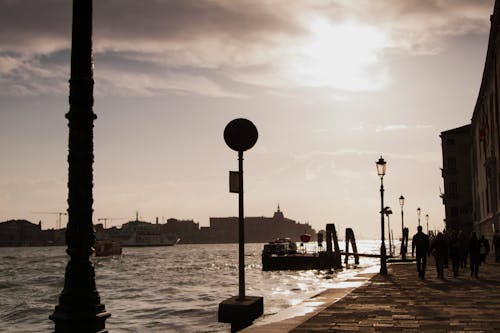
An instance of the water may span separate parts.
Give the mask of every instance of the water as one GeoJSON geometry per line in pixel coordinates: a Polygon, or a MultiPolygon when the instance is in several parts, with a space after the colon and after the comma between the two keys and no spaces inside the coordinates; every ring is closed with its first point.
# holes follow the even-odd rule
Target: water
{"type": "MultiPolygon", "coordinates": [[[[177,245],[172,247],[124,248],[122,256],[92,258],[95,267],[97,288],[108,312],[113,315],[106,321],[106,328],[112,332],[229,332],[230,325],[217,322],[218,303],[238,293],[238,244],[220,244],[198,245],[177,245]]],[[[0,332],[50,332],[55,326],[48,318],[58,301],[58,297],[63,288],[64,272],[68,259],[64,247],[0,248],[0,332]]],[[[371,258],[360,258],[360,265],[355,269],[345,269],[330,273],[326,271],[285,271],[265,272],[261,271],[261,257],[262,244],[247,244],[245,248],[246,280],[246,294],[252,296],[264,296],[264,318],[298,303],[357,274],[363,269],[377,266],[379,260],[371,258]]],[[[358,241],[359,253],[378,253],[380,242],[375,241],[358,241]]]]}

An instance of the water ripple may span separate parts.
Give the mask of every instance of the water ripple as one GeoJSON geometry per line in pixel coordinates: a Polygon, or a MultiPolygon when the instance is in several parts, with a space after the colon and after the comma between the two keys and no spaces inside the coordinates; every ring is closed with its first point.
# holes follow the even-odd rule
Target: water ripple
{"type": "MultiPolygon", "coordinates": [[[[138,248],[125,248],[122,256],[92,258],[96,273],[96,284],[102,301],[112,316],[106,321],[106,328],[115,333],[136,332],[140,331],[193,333],[212,332],[229,332],[229,325],[217,322],[218,303],[238,293],[238,249],[236,244],[208,245],[177,245],[173,247],[138,248]]],[[[47,318],[53,311],[63,287],[65,269],[68,259],[64,247],[47,247],[43,248],[0,248],[0,289],[2,296],[0,307],[0,327],[9,326],[9,332],[38,333],[53,330],[53,323],[47,318]]],[[[260,255],[262,244],[248,244],[245,248],[246,294],[264,296],[265,316],[269,316],[337,284],[353,277],[355,273],[347,270],[332,273],[327,271],[299,271],[263,272],[261,268],[260,255]]],[[[371,267],[377,263],[375,259],[361,264],[359,268],[371,267]]],[[[379,245],[375,242],[366,244],[377,251],[379,245]]],[[[358,242],[358,247],[362,249],[363,243],[358,242]]]]}

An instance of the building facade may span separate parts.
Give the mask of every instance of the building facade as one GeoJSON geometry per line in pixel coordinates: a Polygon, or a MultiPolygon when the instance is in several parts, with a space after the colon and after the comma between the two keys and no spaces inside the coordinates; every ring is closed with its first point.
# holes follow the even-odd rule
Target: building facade
{"type": "Polygon", "coordinates": [[[478,96],[471,120],[472,166],[472,188],[474,230],[480,235],[484,235],[490,238],[494,230],[499,229],[499,169],[498,164],[500,153],[500,138],[499,95],[498,90],[500,50],[499,45],[500,3],[496,1],[493,15],[490,17],[491,25],[488,47],[483,74],[478,96]]]}
{"type": "Polygon", "coordinates": [[[444,183],[444,193],[441,194],[445,208],[445,224],[447,230],[462,230],[467,236],[473,229],[472,205],[471,156],[471,125],[464,126],[449,130],[441,133],[442,157],[443,162],[442,175],[444,183]]]}
{"type": "Polygon", "coordinates": [[[499,45],[500,11],[500,2],[496,1],[493,13],[490,18],[491,26],[484,68],[478,95],[471,119],[470,125],[443,132],[441,135],[443,147],[443,175],[445,183],[445,192],[442,197],[446,208],[446,224],[462,223],[468,213],[461,198],[471,197],[471,209],[472,231],[491,239],[494,230],[499,230],[500,206],[499,186],[500,172],[499,162],[500,154],[500,123],[499,102],[500,49],[499,45]],[[462,174],[467,172],[467,166],[460,155],[452,146],[445,143],[447,139],[460,141],[465,143],[467,126],[469,128],[470,152],[469,156],[470,162],[470,176],[471,190],[467,191],[465,184],[462,174]],[[456,173],[450,172],[454,163],[456,163],[456,173]],[[447,158],[455,156],[455,162],[447,158]],[[463,220],[460,214],[464,213],[463,220]],[[460,211],[461,207],[465,210],[460,211]]]}

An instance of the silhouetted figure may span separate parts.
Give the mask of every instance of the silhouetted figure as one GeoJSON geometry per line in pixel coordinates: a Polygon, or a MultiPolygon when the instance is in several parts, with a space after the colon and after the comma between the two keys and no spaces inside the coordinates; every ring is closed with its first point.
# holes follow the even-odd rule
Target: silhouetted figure
{"type": "Polygon", "coordinates": [[[468,245],[468,251],[470,260],[470,264],[471,276],[475,275],[476,279],[478,277],[478,273],[480,261],[480,250],[479,241],[475,232],[472,232],[468,245]]]}
{"type": "Polygon", "coordinates": [[[454,278],[457,278],[459,274],[459,268],[461,259],[462,245],[462,244],[457,231],[453,229],[449,242],[449,253],[452,261],[452,265],[454,278]]]}
{"type": "Polygon", "coordinates": [[[449,255],[448,251],[449,235],[447,232],[446,228],[444,231],[443,229],[443,234],[445,245],[444,261],[443,264],[445,268],[448,268],[449,255]]]}
{"type": "Polygon", "coordinates": [[[416,260],[417,270],[420,278],[425,278],[426,263],[427,257],[429,250],[429,239],[428,235],[424,234],[422,231],[422,226],[418,226],[417,233],[413,236],[412,241],[412,257],[414,254],[416,248],[416,260]]]}
{"type": "Polygon", "coordinates": [[[495,258],[496,262],[500,262],[500,235],[497,229],[495,232],[493,239],[493,245],[495,252],[495,258]]]}
{"type": "Polygon", "coordinates": [[[461,244],[460,253],[460,267],[465,268],[466,268],[467,264],[467,259],[468,245],[465,234],[464,233],[462,230],[459,230],[458,237],[461,244]]]}
{"type": "Polygon", "coordinates": [[[482,234],[480,241],[479,239],[480,253],[480,263],[485,263],[486,256],[488,255],[490,250],[489,242],[482,234]]]}
{"type": "Polygon", "coordinates": [[[437,273],[437,277],[444,280],[444,271],[445,259],[447,256],[447,244],[443,233],[439,232],[432,242],[430,249],[431,254],[435,257],[435,261],[437,273]]]}

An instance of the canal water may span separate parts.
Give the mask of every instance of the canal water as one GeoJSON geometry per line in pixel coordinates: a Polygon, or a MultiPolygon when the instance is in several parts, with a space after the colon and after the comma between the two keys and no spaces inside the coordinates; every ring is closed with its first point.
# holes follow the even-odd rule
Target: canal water
{"type": "MultiPolygon", "coordinates": [[[[124,248],[122,256],[92,258],[96,272],[96,284],[102,300],[111,316],[106,322],[106,327],[111,333],[132,332],[229,332],[230,325],[217,322],[218,303],[238,293],[238,244],[218,244],[198,245],[178,245],[170,247],[124,248]]],[[[53,311],[63,286],[65,269],[68,257],[65,253],[65,247],[25,247],[21,248],[0,248],[0,332],[50,332],[55,327],[48,317],[53,311]]],[[[376,269],[379,263],[375,258],[361,258],[357,268],[352,267],[333,272],[313,270],[262,272],[260,256],[263,244],[247,244],[245,248],[246,280],[246,295],[264,297],[264,319],[340,283],[369,268],[376,269]]],[[[380,241],[357,241],[359,253],[375,253],[379,251],[380,241]]]]}

